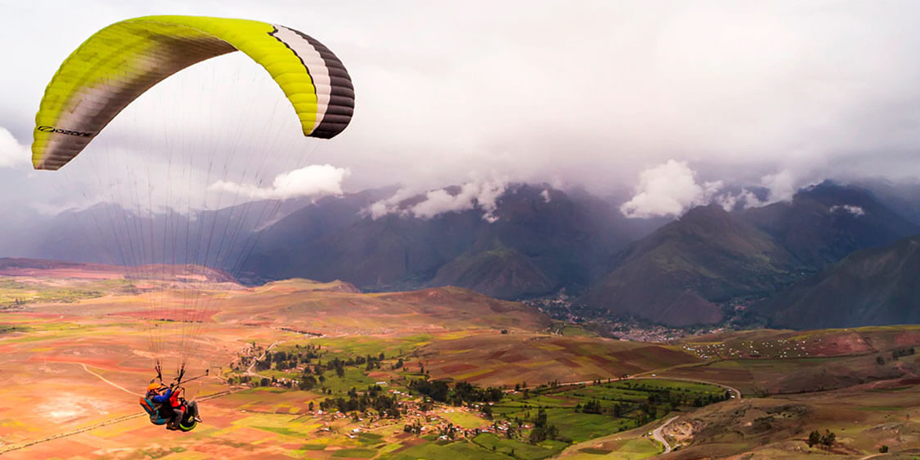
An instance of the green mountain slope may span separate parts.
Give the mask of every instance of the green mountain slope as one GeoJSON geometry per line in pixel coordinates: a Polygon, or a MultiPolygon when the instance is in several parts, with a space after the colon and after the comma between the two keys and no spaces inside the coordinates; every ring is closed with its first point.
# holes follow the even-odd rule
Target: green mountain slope
{"type": "Polygon", "coordinates": [[[767,235],[751,225],[737,219],[717,206],[711,205],[692,209],[680,219],[665,226],[632,245],[620,255],[618,266],[590,291],[579,299],[580,303],[618,315],[625,314],[672,326],[714,323],[722,318],[718,302],[737,296],[769,293],[790,282],[796,275],[796,260],[767,235]]]}
{"type": "Polygon", "coordinates": [[[458,258],[442,266],[429,284],[436,286],[453,285],[470,289],[493,297],[504,298],[534,295],[549,292],[555,285],[539,267],[526,257],[512,249],[498,249],[480,253],[472,256],[458,258]]]}
{"type": "Polygon", "coordinates": [[[836,265],[821,274],[807,280],[755,306],[754,310],[771,318],[775,325],[799,329],[847,327],[870,325],[920,323],[920,243],[920,235],[900,240],[892,245],[855,252],[836,265]]]}
{"type": "MultiPolygon", "coordinates": [[[[627,220],[609,203],[586,194],[575,192],[571,194],[544,186],[518,184],[509,187],[497,201],[494,223],[484,220],[482,209],[448,212],[426,219],[394,214],[373,219],[354,210],[351,221],[317,232],[315,222],[326,222],[329,210],[307,208],[289,215],[264,231],[246,269],[270,279],[301,277],[320,280],[342,279],[369,290],[387,290],[449,285],[462,286],[502,298],[516,298],[548,293],[562,287],[584,287],[603,276],[612,254],[645,233],[648,222],[627,220]]],[[[409,198],[399,205],[407,209],[424,197],[409,198]]]]}
{"type": "Polygon", "coordinates": [[[759,208],[752,208],[741,212],[740,217],[770,235],[810,269],[817,271],[842,259],[853,251],[890,244],[900,239],[920,232],[920,228],[886,206],[867,190],[853,186],[843,186],[828,181],[802,190],[796,194],[791,202],[782,202],[759,208]]]}

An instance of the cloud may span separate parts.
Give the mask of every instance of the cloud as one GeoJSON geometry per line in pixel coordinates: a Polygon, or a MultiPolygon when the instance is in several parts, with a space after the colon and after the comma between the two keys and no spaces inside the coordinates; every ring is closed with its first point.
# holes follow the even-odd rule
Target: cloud
{"type": "Polygon", "coordinates": [[[479,209],[483,211],[482,218],[491,223],[497,222],[498,218],[495,214],[497,210],[497,200],[506,191],[507,181],[503,179],[475,179],[463,184],[458,192],[445,189],[439,189],[426,192],[423,201],[402,208],[401,203],[415,195],[407,189],[402,189],[392,196],[371,205],[367,211],[372,218],[376,219],[388,214],[395,214],[423,219],[429,219],[448,212],[458,212],[479,209]]]}
{"type": "Polygon", "coordinates": [[[288,199],[298,197],[318,197],[330,195],[339,195],[343,194],[342,185],[343,180],[350,174],[350,170],[346,168],[339,168],[326,164],[324,165],[311,165],[295,170],[277,175],[271,187],[263,188],[249,184],[241,184],[224,181],[219,181],[208,187],[212,190],[228,192],[257,199],[288,199]]]}
{"type": "Polygon", "coordinates": [[[696,174],[685,162],[669,160],[665,163],[646,170],[640,174],[639,183],[634,196],[620,207],[621,212],[629,218],[644,218],[658,216],[674,216],[682,214],[688,208],[710,202],[715,194],[723,185],[721,181],[706,182],[699,184],[696,180],[696,174]]]}
{"type": "Polygon", "coordinates": [[[374,220],[390,214],[401,214],[402,212],[399,206],[400,203],[416,194],[411,189],[401,188],[392,196],[374,203],[364,211],[374,220]]]}
{"type": "Polygon", "coordinates": [[[443,213],[469,210],[477,207],[483,210],[483,219],[493,223],[499,219],[493,214],[497,209],[497,200],[505,190],[506,184],[502,181],[487,181],[469,182],[462,185],[459,194],[451,195],[448,191],[443,189],[427,192],[425,200],[412,207],[410,211],[413,216],[424,219],[434,217],[443,213]]]}
{"type": "Polygon", "coordinates": [[[798,182],[792,172],[788,170],[784,170],[778,173],[764,176],[761,179],[761,184],[770,191],[766,201],[762,203],[763,205],[783,201],[790,201],[800,187],[797,183],[798,182]]]}
{"type": "MultiPolygon", "coordinates": [[[[604,195],[633,189],[644,168],[674,160],[692,165],[699,179],[751,187],[770,176],[772,196],[759,195],[767,202],[789,198],[791,189],[781,181],[790,177],[796,185],[825,178],[845,181],[871,177],[912,180],[920,176],[917,147],[920,143],[920,31],[916,25],[920,2],[824,1],[734,2],[727,4],[702,1],[646,2],[625,9],[620,1],[577,0],[577,7],[563,7],[559,2],[507,1],[429,2],[410,0],[395,6],[387,2],[181,2],[174,0],[108,3],[98,0],[8,3],[0,22],[0,41],[18,44],[5,51],[5,62],[17,71],[0,73],[5,99],[0,109],[0,123],[21,141],[30,137],[35,113],[50,77],[76,46],[100,28],[119,20],[170,10],[177,14],[229,16],[277,21],[316,37],[336,53],[350,71],[358,97],[355,117],[346,132],[318,147],[322,160],[351,170],[345,189],[356,190],[400,184],[418,192],[468,181],[470,170],[496,171],[517,181],[562,183],[604,195]],[[564,81],[579,83],[559,86],[560,72],[547,72],[548,56],[580,64],[564,67],[564,81]]],[[[233,53],[192,66],[155,86],[123,111],[90,146],[97,152],[103,142],[144,152],[138,159],[154,158],[185,144],[193,152],[238,152],[238,159],[266,159],[266,178],[297,167],[265,151],[290,152],[303,141],[296,115],[268,74],[242,53],[233,53]]],[[[18,200],[21,194],[48,200],[47,186],[0,183],[0,205],[18,200]]],[[[247,168],[242,161],[232,164],[224,181],[246,184],[237,174],[247,168]]],[[[100,176],[123,173],[115,164],[100,164],[100,176]]],[[[75,194],[80,184],[58,180],[57,188],[75,194]]]]}
{"type": "Polygon", "coordinates": [[[712,201],[722,207],[725,211],[729,212],[741,208],[745,209],[764,206],[770,202],[762,200],[752,191],[746,188],[742,188],[740,192],[736,193],[728,192],[722,193],[714,197],[712,201]]]}
{"type": "Polygon", "coordinates": [[[859,217],[865,215],[865,211],[862,207],[854,205],[835,205],[830,208],[830,212],[834,213],[835,212],[840,211],[848,213],[854,216],[859,217]]]}
{"type": "Polygon", "coordinates": [[[764,175],[760,178],[758,186],[766,189],[766,196],[762,198],[747,188],[742,187],[740,192],[736,193],[730,192],[724,192],[714,197],[712,201],[723,207],[727,212],[741,207],[745,209],[750,208],[760,207],[779,202],[792,200],[795,194],[803,187],[821,182],[821,179],[804,180],[799,178],[798,174],[787,168],[777,173],[764,175]]]}
{"type": "Polygon", "coordinates": [[[550,193],[548,189],[546,189],[541,192],[540,196],[544,199],[545,203],[550,203],[551,201],[551,197],[550,193]]]}
{"type": "Polygon", "coordinates": [[[31,152],[28,146],[20,144],[12,134],[7,129],[0,127],[0,167],[11,167],[27,163],[31,156],[31,152]]]}

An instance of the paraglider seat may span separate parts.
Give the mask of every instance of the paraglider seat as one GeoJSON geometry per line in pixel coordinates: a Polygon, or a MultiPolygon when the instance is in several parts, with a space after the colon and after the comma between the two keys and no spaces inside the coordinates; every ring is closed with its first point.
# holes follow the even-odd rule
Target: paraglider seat
{"type": "Polygon", "coordinates": [[[151,423],[158,425],[163,425],[167,423],[169,419],[161,415],[159,406],[153,403],[146,397],[140,397],[140,405],[144,408],[145,412],[149,415],[151,423]]]}

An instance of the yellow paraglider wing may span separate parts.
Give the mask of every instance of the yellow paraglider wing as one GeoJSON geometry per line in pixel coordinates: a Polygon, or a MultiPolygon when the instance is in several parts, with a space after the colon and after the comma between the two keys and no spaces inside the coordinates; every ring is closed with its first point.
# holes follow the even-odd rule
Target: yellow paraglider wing
{"type": "Polygon", "coordinates": [[[149,16],[118,22],[95,33],[65,60],[47,87],[37,115],[32,148],[34,169],[57,170],[79,154],[117,114],[149,88],[182,69],[198,62],[238,50],[246,54],[268,71],[292,104],[301,122],[304,135],[329,139],[340,133],[350,122],[354,105],[354,92],[350,77],[340,60],[327,48],[311,37],[287,27],[249,20],[183,16],[149,16]]]}

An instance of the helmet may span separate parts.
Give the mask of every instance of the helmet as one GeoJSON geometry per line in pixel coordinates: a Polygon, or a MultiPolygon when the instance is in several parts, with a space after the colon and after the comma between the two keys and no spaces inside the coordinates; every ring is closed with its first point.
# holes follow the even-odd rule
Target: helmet
{"type": "Polygon", "coordinates": [[[148,392],[155,391],[159,389],[161,385],[157,383],[150,383],[148,386],[147,390],[148,392]]]}

